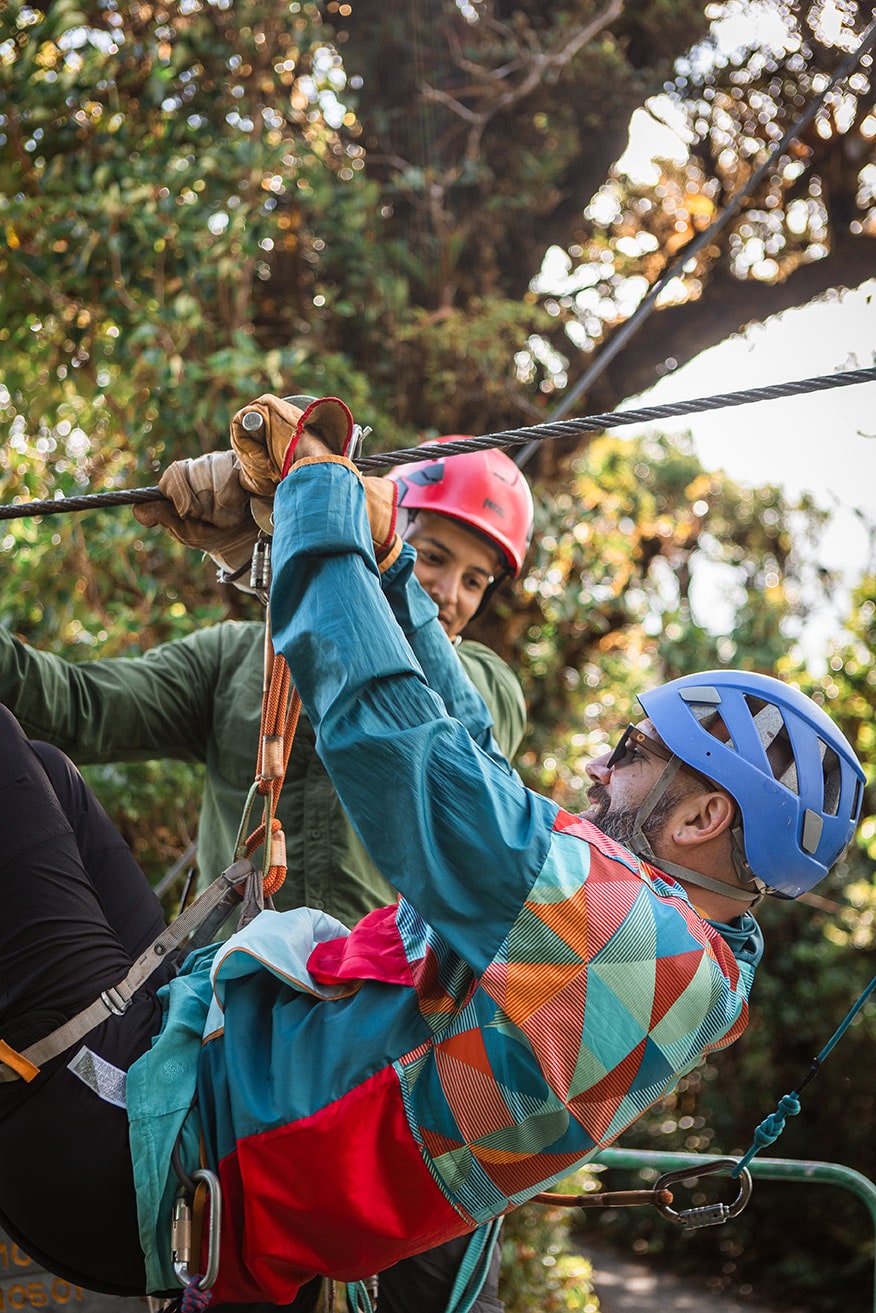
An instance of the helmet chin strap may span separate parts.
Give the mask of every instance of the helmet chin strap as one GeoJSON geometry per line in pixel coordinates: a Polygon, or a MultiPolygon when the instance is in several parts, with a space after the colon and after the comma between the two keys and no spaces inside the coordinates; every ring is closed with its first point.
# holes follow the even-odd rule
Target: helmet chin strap
{"type": "Polygon", "coordinates": [[[731,830],[734,868],[739,884],[735,885],[714,879],[684,866],[656,856],[643,830],[644,825],[680,770],[686,764],[675,754],[667,764],[638,810],[635,820],[635,827],[629,846],[634,853],[652,863],[659,869],[680,880],[753,907],[763,899],[766,888],[752,873],[745,858],[741,826],[737,819],[731,830]],[[745,888],[742,879],[748,879],[753,887],[745,888]]]}

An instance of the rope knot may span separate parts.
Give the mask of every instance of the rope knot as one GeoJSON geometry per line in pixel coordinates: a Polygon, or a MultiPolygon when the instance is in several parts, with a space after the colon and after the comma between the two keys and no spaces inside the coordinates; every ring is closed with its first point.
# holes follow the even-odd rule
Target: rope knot
{"type": "Polygon", "coordinates": [[[199,1284],[202,1278],[199,1274],[190,1279],[182,1294],[181,1305],[181,1313],[203,1313],[212,1300],[212,1289],[202,1289],[199,1284]]]}
{"type": "Polygon", "coordinates": [[[801,1107],[799,1098],[796,1094],[792,1093],[781,1097],[777,1110],[769,1115],[755,1130],[753,1138],[757,1145],[762,1146],[774,1142],[784,1130],[787,1117],[799,1114],[801,1107]]]}

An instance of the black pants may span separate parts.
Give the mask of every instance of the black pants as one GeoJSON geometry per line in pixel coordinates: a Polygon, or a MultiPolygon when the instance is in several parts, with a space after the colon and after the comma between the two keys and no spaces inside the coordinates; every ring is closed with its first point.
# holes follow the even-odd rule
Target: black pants
{"type": "MultiPolygon", "coordinates": [[[[470,1238],[465,1236],[453,1239],[431,1250],[404,1260],[380,1274],[377,1304],[378,1313],[444,1313],[470,1238]]],[[[498,1299],[500,1248],[498,1241],[493,1250],[486,1282],[478,1298],[472,1306],[472,1313],[501,1313],[505,1306],[498,1299]]]]}
{"type": "MultiPolygon", "coordinates": [[[[53,747],[30,744],[7,709],[0,706],[0,1037],[20,1052],[124,978],[132,962],[164,928],[161,906],[121,837],[72,764],[53,747]]],[[[0,1083],[0,1222],[21,1247],[51,1270],[77,1284],[118,1294],[142,1293],[146,1283],[139,1241],[125,1107],[113,1101],[112,1070],[124,1073],[148,1046],[162,1019],[154,993],[177,969],[169,959],[137,994],[124,1018],[111,1017],[69,1052],[49,1063],[32,1083],[0,1083]],[[84,1047],[107,1065],[109,1099],[72,1073],[67,1065],[84,1047]]]]}
{"type": "MultiPolygon", "coordinates": [[[[69,760],[50,745],[29,742],[8,710],[0,705],[0,1037],[18,1051],[46,1035],[124,977],[131,963],[165,927],[160,904],[114,825],[69,760]]],[[[67,1067],[83,1047],[123,1074],[146,1049],[162,1020],[155,994],[177,968],[169,959],[137,994],[124,1018],[110,1018],[70,1051],[48,1064],[34,1082],[0,1082],[0,1222],[20,1247],[53,1272],[78,1285],[115,1294],[143,1294],[146,1278],[139,1244],[126,1110],[84,1082],[67,1067]]],[[[380,1275],[379,1313],[443,1313],[469,1239],[464,1236],[397,1264],[380,1275]]],[[[496,1313],[499,1257],[497,1246],[486,1285],[473,1313],[496,1313]]],[[[301,1289],[288,1313],[309,1313],[319,1294],[319,1280],[301,1289]]],[[[225,1306],[267,1313],[271,1305],[225,1306]]]]}

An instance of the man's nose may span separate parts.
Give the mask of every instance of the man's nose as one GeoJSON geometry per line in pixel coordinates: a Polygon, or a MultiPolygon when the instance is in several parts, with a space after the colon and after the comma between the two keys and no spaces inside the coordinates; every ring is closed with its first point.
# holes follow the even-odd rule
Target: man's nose
{"type": "Polygon", "coordinates": [[[611,773],[611,768],[608,764],[611,753],[607,752],[585,764],[585,772],[590,779],[595,782],[604,785],[607,783],[611,773]]]}

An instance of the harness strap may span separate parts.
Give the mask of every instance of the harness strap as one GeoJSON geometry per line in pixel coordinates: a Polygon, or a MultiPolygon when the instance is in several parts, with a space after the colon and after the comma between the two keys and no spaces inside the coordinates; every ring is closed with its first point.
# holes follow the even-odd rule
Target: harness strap
{"type": "Polygon", "coordinates": [[[136,992],[159,966],[167,953],[175,949],[215,911],[223,907],[223,921],[230,906],[241,898],[235,887],[246,881],[254,869],[249,859],[241,859],[225,870],[137,959],[119,984],[104,991],[86,1008],[19,1054],[0,1040],[0,1082],[22,1079],[30,1083],[39,1073],[42,1065],[68,1050],[111,1015],[123,1016],[136,992]]]}
{"type": "MultiPolygon", "coordinates": [[[[298,691],[292,687],[289,669],[282,655],[275,653],[271,639],[269,619],[266,615],[264,672],[259,765],[251,796],[258,792],[265,797],[265,819],[245,841],[238,840],[236,860],[142,952],[120,984],[103,991],[89,1006],[21,1053],[0,1038],[0,1082],[33,1081],[44,1064],[68,1050],[111,1015],[124,1015],[135,993],[159,966],[164,957],[190,937],[189,951],[211,942],[234,905],[245,899],[244,924],[261,910],[265,900],[279,888],[286,876],[285,840],[280,825],[273,815],[282,788],[301,707],[298,691]],[[249,855],[263,842],[265,851],[263,871],[260,880],[249,855]]],[[[251,803],[249,799],[240,830],[243,834],[251,803]]]]}
{"type": "MultiPolygon", "coordinates": [[[[746,903],[750,908],[760,901],[759,890],[726,883],[692,870],[687,867],[656,856],[644,831],[644,825],[684,764],[677,755],[673,755],[655,782],[647,796],[640,806],[635,819],[635,829],[629,845],[633,852],[653,864],[656,869],[670,875],[677,880],[690,883],[733,900],[746,903]]],[[[734,850],[741,839],[734,836],[734,850]]]]}

